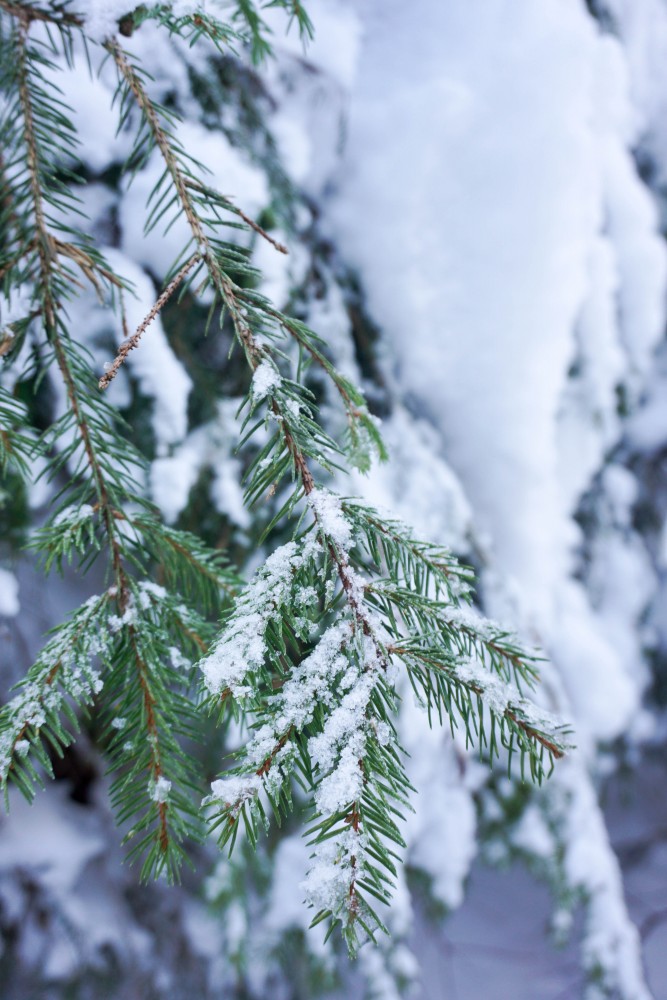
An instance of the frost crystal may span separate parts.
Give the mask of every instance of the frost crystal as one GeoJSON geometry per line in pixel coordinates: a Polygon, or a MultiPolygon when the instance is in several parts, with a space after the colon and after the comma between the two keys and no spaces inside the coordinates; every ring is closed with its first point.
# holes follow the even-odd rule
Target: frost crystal
{"type": "Polygon", "coordinates": [[[145,580],[140,582],[139,587],[140,591],[151,595],[157,599],[163,599],[168,596],[165,588],[149,580],[145,580]]]}
{"type": "Polygon", "coordinates": [[[481,698],[493,713],[499,716],[504,714],[510,703],[517,704],[522,700],[519,692],[513,685],[505,683],[493,674],[478,661],[471,660],[457,666],[457,675],[463,681],[481,690],[481,698]]]}
{"type": "Polygon", "coordinates": [[[190,665],[190,661],[183,655],[177,647],[170,647],[168,652],[171,664],[174,669],[179,670],[187,669],[190,665]]]}
{"type": "Polygon", "coordinates": [[[503,681],[477,660],[471,660],[457,666],[456,673],[463,682],[472,686],[479,691],[479,695],[491,712],[498,716],[505,714],[510,708],[518,711],[523,721],[537,730],[549,732],[553,732],[566,725],[566,722],[545,710],[539,708],[525,699],[515,685],[503,681]]]}

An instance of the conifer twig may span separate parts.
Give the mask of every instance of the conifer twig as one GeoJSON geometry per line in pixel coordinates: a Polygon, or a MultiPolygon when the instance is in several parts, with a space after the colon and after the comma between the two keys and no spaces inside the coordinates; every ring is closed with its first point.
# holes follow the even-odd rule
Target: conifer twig
{"type": "Polygon", "coordinates": [[[0,0],[0,9],[18,19],[23,25],[27,26],[35,21],[67,28],[80,27],[84,24],[82,17],[65,10],[63,4],[54,4],[55,9],[50,11],[33,5],[23,0],[0,0]]]}
{"type": "Polygon", "coordinates": [[[122,343],[113,362],[103,376],[99,379],[98,388],[105,389],[111,383],[130,352],[137,347],[145,331],[179,287],[191,269],[201,260],[200,253],[194,253],[179,270],[158,298],[153,306],[133,335],[122,343]]]}
{"type": "Polygon", "coordinates": [[[231,212],[239,217],[255,232],[273,246],[276,250],[285,255],[289,254],[288,248],[273,237],[269,233],[231,201],[231,199],[221,194],[211,187],[205,184],[200,181],[189,178],[185,182],[188,187],[210,198],[215,201],[219,201],[231,212]]]}
{"type": "MultiPolygon", "coordinates": [[[[184,175],[153,105],[141,82],[116,41],[112,39],[105,44],[113,56],[122,77],[127,83],[148,123],[157,146],[174,183],[179,200],[202,258],[209,271],[214,286],[218,291],[230,312],[237,335],[245,350],[251,370],[255,372],[262,362],[264,354],[241,310],[236,289],[229,278],[218,265],[215,254],[189,193],[189,181],[184,175]]],[[[272,408],[281,421],[280,425],[285,444],[301,480],[306,496],[310,495],[316,486],[305,454],[299,447],[281,413],[277,401],[273,399],[272,408]]],[[[328,547],[337,569],[346,597],[366,635],[372,636],[372,629],[357,598],[348,566],[330,541],[328,547]]],[[[115,372],[113,368],[100,381],[101,388],[106,385],[115,372]]]]}

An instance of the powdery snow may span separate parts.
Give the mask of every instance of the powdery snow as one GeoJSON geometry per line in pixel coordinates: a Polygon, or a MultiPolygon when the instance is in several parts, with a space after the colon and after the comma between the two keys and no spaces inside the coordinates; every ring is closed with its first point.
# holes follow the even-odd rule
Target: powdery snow
{"type": "Polygon", "coordinates": [[[265,358],[254,371],[252,379],[251,388],[252,398],[255,403],[259,402],[274,392],[280,385],[282,380],[280,374],[274,364],[269,360],[265,358]]]}
{"type": "Polygon", "coordinates": [[[91,38],[102,43],[107,38],[116,34],[118,30],[118,20],[133,9],[131,0],[85,0],[85,4],[74,4],[84,11],[86,34],[91,38]]]}
{"type": "Polygon", "coordinates": [[[609,843],[607,830],[592,787],[579,762],[566,762],[559,779],[568,799],[562,815],[567,825],[565,867],[569,884],[582,890],[588,898],[588,911],[583,947],[584,963],[593,971],[599,966],[602,970],[602,981],[611,990],[633,1000],[652,1000],[652,995],[645,983],[641,957],[641,944],[638,932],[629,920],[624,897],[620,867],[609,843]]]}
{"type": "MultiPolygon", "coordinates": [[[[326,219],[350,260],[358,267],[371,311],[392,346],[400,386],[433,422],[470,502],[477,535],[498,570],[516,579],[525,609],[543,643],[562,665],[580,722],[601,738],[620,733],[639,704],[645,681],[641,644],[624,640],[623,650],[607,640],[606,627],[582,591],[575,597],[568,581],[580,532],[571,515],[622,428],[616,404],[619,380],[633,406],[664,323],[666,257],[653,201],[637,174],[628,144],[637,136],[627,65],[619,42],[599,33],[584,7],[571,3],[492,0],[482,20],[465,0],[424,6],[420,19],[399,2],[368,2],[364,7],[366,34],[350,106],[348,141],[326,219]],[[603,677],[610,696],[598,708],[589,695],[603,677]]],[[[625,633],[637,632],[637,606],[622,608],[625,633]]]]}
{"type": "Polygon", "coordinates": [[[242,400],[231,398],[219,403],[216,417],[210,422],[191,431],[182,443],[174,447],[171,454],[158,458],[150,465],[150,485],[152,497],[160,508],[167,523],[173,524],[187,505],[191,491],[204,469],[210,469],[212,474],[210,493],[215,509],[242,530],[250,526],[250,515],[243,502],[242,465],[234,450],[238,442],[238,425],[234,417],[242,400]]]}
{"type": "Polygon", "coordinates": [[[162,804],[167,803],[172,786],[172,782],[162,775],[159,775],[155,781],[149,782],[148,788],[151,799],[157,803],[162,804]]]}
{"type": "Polygon", "coordinates": [[[20,609],[19,596],[19,587],[18,582],[13,573],[4,568],[0,568],[0,615],[8,617],[12,617],[18,614],[20,609]]]}
{"type": "Polygon", "coordinates": [[[362,837],[350,829],[343,834],[320,845],[315,859],[312,863],[305,879],[301,884],[305,894],[306,902],[314,908],[316,912],[322,909],[338,912],[343,902],[349,898],[350,883],[354,879],[363,878],[364,872],[365,849],[362,837]]]}
{"type": "Polygon", "coordinates": [[[70,506],[65,508],[55,517],[53,522],[54,526],[65,528],[73,528],[91,518],[94,514],[94,510],[92,506],[88,504],[82,504],[77,506],[70,506]]]}
{"type": "Polygon", "coordinates": [[[206,685],[212,694],[221,694],[227,687],[237,699],[249,692],[248,675],[262,668],[267,652],[265,634],[270,621],[279,621],[290,594],[294,571],[303,560],[311,557],[308,546],[298,546],[292,542],[279,548],[271,554],[236,603],[233,615],[211,653],[200,662],[206,685]]]}
{"type": "Polygon", "coordinates": [[[352,528],[342,511],[340,498],[330,491],[321,489],[313,489],[308,496],[308,503],[314,513],[320,528],[327,537],[331,541],[344,552],[351,546],[353,534],[352,528]]]}
{"type": "Polygon", "coordinates": [[[240,810],[244,803],[255,797],[262,788],[262,779],[258,775],[232,776],[215,780],[211,784],[211,793],[206,802],[218,802],[223,806],[230,809],[230,814],[235,817],[240,810]]]}

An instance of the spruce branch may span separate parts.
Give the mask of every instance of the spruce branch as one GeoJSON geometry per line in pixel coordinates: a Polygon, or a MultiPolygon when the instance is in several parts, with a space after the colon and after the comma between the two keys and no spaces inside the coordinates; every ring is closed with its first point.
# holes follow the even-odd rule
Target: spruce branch
{"type": "Polygon", "coordinates": [[[291,340],[330,376],[350,418],[379,440],[360,393],[337,373],[321,350],[321,341],[303,325],[282,315],[256,291],[240,286],[232,273],[253,274],[241,256],[213,236],[221,205],[193,174],[198,165],[183,151],[172,129],[171,120],[150,98],[140,74],[114,40],[106,44],[114,58],[124,90],[124,109],[131,95],[142,117],[135,150],[158,149],[166,169],[151,197],[155,205],[147,225],[155,225],[155,208],[166,205],[183,214],[212,291],[228,314],[252,375],[244,422],[245,442],[261,424],[276,428],[247,471],[246,500],[253,505],[290,473],[295,487],[267,530],[299,508],[312,520],[298,547],[285,546],[274,554],[233,610],[213,651],[201,663],[213,709],[235,705],[239,714],[254,718],[255,735],[241,752],[241,764],[214,784],[208,802],[221,844],[234,843],[240,819],[252,844],[268,821],[265,800],[277,817],[291,809],[290,782],[298,776],[312,796],[315,824],[312,830],[315,851],[307,891],[318,921],[327,918],[340,925],[351,949],[382,925],[368,897],[387,901],[394,868],[388,843],[402,844],[395,816],[406,805],[408,786],[391,717],[397,708],[392,659],[404,661],[409,679],[420,690],[428,708],[464,722],[467,739],[498,755],[500,746],[529,760],[532,777],[540,781],[550,760],[562,754],[562,730],[556,722],[534,712],[509,680],[531,684],[535,675],[532,659],[501,631],[480,626],[458,609],[470,595],[470,575],[447,553],[414,539],[399,525],[354,501],[347,504],[318,485],[313,465],[328,473],[350,457],[323,431],[303,384],[282,374],[289,361],[280,338],[291,340]],[[303,592],[315,595],[308,615],[299,603],[303,592]],[[335,698],[329,684],[347,684],[349,693],[335,698]],[[322,633],[322,606],[335,618],[322,633]],[[376,578],[371,584],[360,572],[371,570],[376,578]],[[485,728],[484,711],[489,715],[490,735],[485,728]],[[321,632],[313,648],[312,630],[321,632]],[[163,186],[170,179],[173,196],[163,186]]]}
{"type": "Polygon", "coordinates": [[[94,665],[95,658],[103,659],[108,654],[109,632],[106,622],[109,612],[110,597],[108,592],[89,599],[66,623],[59,627],[19,686],[19,692],[0,709],[0,785],[7,797],[8,781],[12,780],[29,800],[33,799],[35,786],[43,781],[31,761],[31,754],[47,774],[52,774],[52,766],[44,748],[45,739],[59,756],[72,740],[72,731],[79,727],[73,706],[83,708],[92,704],[102,687],[101,675],[94,665]],[[62,717],[64,713],[72,729],[64,728],[62,717]]]}
{"type": "MultiPolygon", "coordinates": [[[[515,750],[529,762],[531,777],[538,782],[564,750],[565,727],[528,703],[514,686],[452,643],[450,631],[468,646],[472,636],[483,654],[488,636],[459,613],[458,597],[449,604],[405,591],[406,598],[419,599],[416,617],[397,589],[388,605],[376,599],[379,588],[368,584],[353,565],[352,549],[359,545],[335,495],[312,487],[314,525],[300,543],[277,550],[237,605],[212,652],[202,663],[206,685],[213,698],[235,699],[253,719],[254,735],[240,753],[241,763],[212,786],[213,828],[220,830],[220,844],[233,844],[240,819],[253,843],[268,820],[264,797],[277,817],[291,809],[290,782],[296,777],[312,795],[315,822],[311,829],[314,858],[306,885],[307,899],[317,910],[314,923],[326,918],[340,925],[351,950],[382,925],[371,899],[388,900],[394,868],[392,844],[400,848],[402,841],[397,819],[408,803],[409,788],[392,719],[397,707],[395,662],[404,664],[410,681],[429,711],[465,726],[466,742],[475,742],[492,757],[507,749],[509,763],[515,750]],[[328,606],[336,618],[313,645],[312,629],[321,623],[321,596],[338,578],[340,597],[328,606]],[[444,610],[449,614],[450,630],[420,631],[413,637],[404,628],[420,617],[443,619],[444,610]],[[458,637],[459,616],[467,632],[458,637]],[[310,615],[302,606],[310,600],[310,615]]],[[[395,582],[411,559],[425,558],[442,591],[449,591],[455,566],[450,556],[443,565],[441,554],[423,548],[394,523],[390,526],[394,545],[406,542],[400,559],[389,559],[387,568],[395,582]]],[[[530,654],[514,665],[521,675],[533,679],[530,654]]]]}
{"type": "Polygon", "coordinates": [[[288,248],[273,237],[254,220],[233,203],[228,197],[221,194],[209,185],[190,177],[186,182],[187,186],[206,197],[210,205],[214,208],[218,205],[241,218],[246,225],[270,244],[279,252],[285,255],[289,254],[288,248]]]}
{"type": "Polygon", "coordinates": [[[133,739],[119,744],[112,757],[120,776],[111,788],[120,816],[139,815],[128,836],[137,839],[131,855],[145,853],[144,876],[165,870],[174,879],[183,855],[181,840],[194,835],[192,792],[197,780],[189,757],[184,754],[179,741],[192,733],[182,722],[192,710],[182,692],[190,683],[170,664],[170,649],[191,644],[199,656],[211,635],[205,620],[180,603],[171,607],[168,593],[159,591],[164,610],[156,616],[145,587],[137,589],[132,572],[145,573],[152,563],[173,560],[176,545],[182,562],[188,560],[190,581],[200,575],[200,585],[192,588],[195,601],[215,588],[218,608],[222,589],[234,579],[218,558],[206,554],[199,542],[182,533],[155,531],[159,522],[134,481],[132,473],[143,468],[143,459],[114,434],[117,420],[112,410],[90,395],[90,370],[68,332],[63,305],[80,285],[69,264],[74,264],[104,301],[125,288],[122,279],[115,275],[85,236],[61,240],[56,210],[73,205],[70,190],[57,178],[55,156],[66,160],[65,148],[75,142],[67,110],[42,72],[53,67],[42,47],[29,38],[30,24],[40,18],[24,17],[13,34],[18,54],[14,65],[6,68],[3,84],[11,99],[6,118],[13,166],[7,176],[16,212],[12,221],[14,250],[3,270],[7,287],[31,286],[45,338],[40,355],[42,364],[57,369],[64,387],[66,410],[45,433],[42,446],[47,454],[58,454],[48,463],[51,480],[68,464],[75,477],[64,489],[65,499],[32,543],[45,554],[45,567],[78,554],[87,566],[101,550],[108,554],[109,588],[104,602],[105,616],[93,630],[89,616],[83,620],[81,653],[73,676],[63,655],[53,662],[55,646],[48,644],[29,676],[28,695],[19,695],[2,710],[3,750],[7,758],[0,782],[15,781],[26,794],[31,789],[25,775],[37,775],[23,749],[48,769],[41,738],[49,739],[57,753],[70,739],[58,720],[60,712],[72,718],[69,699],[82,708],[109,682],[112,699],[122,674],[123,704],[134,721],[133,739]],[[85,687],[86,659],[100,658],[101,672],[85,687]],[[60,131],[55,153],[45,153],[46,138],[54,128],[60,131]],[[176,787],[169,798],[155,792],[170,782],[176,787]],[[154,636],[160,631],[171,640],[168,648],[154,636]],[[129,519],[128,509],[137,507],[142,515],[129,519]],[[105,639],[91,642],[99,627],[105,639]]]}
{"type": "Polygon", "coordinates": [[[38,450],[35,440],[25,433],[24,429],[28,423],[25,406],[4,388],[0,385],[0,472],[5,475],[10,465],[14,467],[24,480],[28,477],[30,463],[34,458],[38,450]]]}
{"type": "MultiPolygon", "coordinates": [[[[383,926],[375,904],[389,901],[403,842],[400,826],[412,792],[395,723],[401,691],[410,684],[429,715],[463,728],[466,740],[488,758],[517,755],[539,783],[566,749],[567,728],[530,703],[521,690],[535,686],[537,655],[471,609],[472,574],[445,549],[422,541],[393,517],[325,488],[330,476],[352,464],[367,469],[372,453],[385,458],[382,439],[360,391],[331,364],[323,341],[303,323],[281,313],[259,291],[250,251],[220,238],[221,225],[265,238],[281,253],[287,249],[202,178],[203,168],[179,143],[176,114],[151,98],[150,78],[113,37],[104,42],[119,75],[116,102],[121,127],[135,119],[138,127],[126,170],[132,175],[155,153],[164,167],[147,203],[146,231],[184,218],[190,235],[156,300],[131,337],[125,327],[122,278],[111,270],[89,240],[54,221],[64,205],[74,212],[70,191],[59,173],[76,132],[43,70],[54,69],[44,49],[30,41],[30,25],[47,17],[42,9],[0,0],[0,10],[14,17],[18,59],[3,75],[10,157],[2,172],[2,224],[12,235],[0,261],[0,279],[8,290],[30,287],[32,302],[24,332],[41,328],[38,363],[60,376],[66,408],[41,439],[52,483],[71,473],[57,495],[59,507],[34,540],[47,566],[77,558],[85,568],[101,553],[107,562],[107,591],[80,610],[43,651],[20,693],[0,714],[0,781],[15,780],[27,794],[37,774],[29,756],[48,769],[42,738],[62,749],[70,738],[60,721],[99,698],[113,774],[111,795],[134,856],[144,856],[143,875],[176,877],[188,839],[198,836],[196,797],[199,775],[184,745],[196,735],[198,716],[191,665],[198,660],[203,687],[199,695],[220,718],[230,713],[247,726],[248,737],[235,755],[235,765],[214,781],[204,803],[221,845],[232,847],[241,828],[254,846],[261,830],[291,813],[294,783],[306,791],[311,811],[307,833],[313,852],[304,890],[316,922],[339,926],[351,952],[383,926]],[[179,292],[210,298],[209,316],[227,317],[246,364],[247,391],[240,408],[242,444],[254,443],[244,482],[247,507],[275,497],[262,540],[293,518],[292,540],[274,550],[243,589],[223,558],[193,536],[165,526],[143,495],[144,460],[120,437],[118,416],[104,397],[92,392],[90,367],[67,328],[65,304],[86,285],[120,311],[126,339],[97,387],[105,389],[162,308],[179,292]],[[325,429],[304,376],[307,365],[316,365],[336,391],[349,426],[342,444],[325,429]],[[207,615],[217,612],[233,596],[218,636],[207,615]],[[54,130],[61,136],[50,148],[44,138],[54,130]]],[[[128,32],[150,18],[186,39],[205,34],[222,44],[248,36],[257,59],[268,51],[267,28],[252,0],[237,0],[225,25],[198,14],[176,17],[168,3],[134,11],[128,32]]],[[[86,32],[56,5],[50,22],[60,29],[66,55],[73,32],[86,32]]],[[[0,458],[12,459],[12,409],[0,400],[0,421],[7,413],[8,429],[0,428],[0,458]]],[[[310,22],[298,1],[279,1],[306,33],[310,22]]]]}
{"type": "MultiPolygon", "coordinates": [[[[45,334],[52,347],[62,377],[73,416],[79,431],[92,476],[99,506],[105,525],[109,542],[114,576],[121,605],[126,599],[126,585],[122,569],[120,548],[106,482],[94,447],[89,425],[82,410],[77,383],[70,365],[62,336],[63,328],[59,315],[61,304],[58,293],[61,289],[58,262],[59,242],[53,237],[47,225],[43,189],[44,182],[48,182],[48,169],[43,165],[36,135],[33,93],[34,82],[39,76],[37,53],[28,48],[29,19],[21,23],[18,35],[18,97],[23,119],[23,142],[25,146],[29,190],[32,201],[32,221],[35,235],[28,241],[28,246],[35,245],[38,256],[38,272],[35,276],[36,292],[42,305],[45,334]]],[[[105,267],[100,275],[106,280],[111,271],[105,267]]],[[[93,272],[96,266],[92,258],[88,258],[93,272]]],[[[57,112],[58,123],[62,124],[62,112],[57,112]]]]}

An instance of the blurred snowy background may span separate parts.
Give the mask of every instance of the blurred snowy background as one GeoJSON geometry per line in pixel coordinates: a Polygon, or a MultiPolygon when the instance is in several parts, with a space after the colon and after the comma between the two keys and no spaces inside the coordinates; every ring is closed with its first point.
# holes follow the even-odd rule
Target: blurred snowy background
{"type": "MultiPolygon", "coordinates": [[[[340,485],[395,510],[423,536],[448,544],[479,571],[484,609],[545,648],[544,703],[574,720],[577,749],[539,793],[487,771],[447,731],[429,731],[407,697],[400,727],[418,797],[406,828],[408,868],[388,919],[394,936],[378,950],[364,949],[355,969],[325,949],[300,900],[307,850],[297,833],[272,843],[253,865],[220,863],[205,849],[183,888],[139,887],[135,872],[120,866],[119,836],[110,818],[103,768],[91,743],[67,758],[59,780],[29,807],[17,799],[0,819],[0,996],[10,998],[273,998],[422,996],[428,1000],[569,1000],[580,997],[667,1000],[667,527],[667,353],[664,346],[667,294],[667,2],[651,0],[309,0],[316,36],[306,53],[279,11],[266,11],[275,33],[276,58],[257,72],[240,59],[215,60],[204,45],[189,49],[147,24],[126,43],[155,77],[153,93],[182,112],[181,140],[246,212],[270,220],[292,252],[286,260],[258,242],[255,256],[274,302],[297,311],[328,341],[335,363],[363,385],[392,452],[391,463],[340,485]]],[[[243,553],[254,529],[240,502],[233,399],[197,406],[205,372],[223,372],[225,353],[165,312],[114,385],[115,402],[146,422],[145,446],[153,457],[150,491],[169,522],[204,524],[243,553]]],[[[139,319],[180,246],[180,233],[142,235],[143,204],[160,171],[151,159],[128,191],[118,172],[131,139],[115,135],[112,74],[93,50],[93,79],[82,61],[58,79],[78,116],[87,182],[82,194],[93,230],[137,289],[139,319]]],[[[2,692],[24,672],[46,629],[87,592],[79,580],[45,581],[8,548],[0,578],[2,692]]],[[[113,356],[108,314],[82,299],[75,320],[89,343],[113,356]]],[[[93,32],[103,33],[126,4],[92,4],[93,32]]],[[[48,498],[37,484],[28,499],[35,518],[48,498]]]]}

